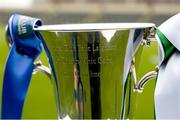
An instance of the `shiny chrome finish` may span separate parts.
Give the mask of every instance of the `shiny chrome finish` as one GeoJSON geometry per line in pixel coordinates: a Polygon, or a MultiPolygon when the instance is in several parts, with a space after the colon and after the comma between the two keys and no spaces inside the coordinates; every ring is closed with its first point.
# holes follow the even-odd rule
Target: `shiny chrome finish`
{"type": "Polygon", "coordinates": [[[138,92],[143,92],[143,87],[144,89],[145,83],[146,85],[148,81],[152,79],[157,77],[157,71],[152,71],[148,73],[141,78],[138,84],[137,83],[135,90],[136,88],[138,92]]]}
{"type": "Polygon", "coordinates": [[[142,93],[144,88],[145,84],[148,84],[146,83],[152,79],[157,77],[158,69],[157,67],[155,71],[153,71],[149,72],[142,77],[137,84],[136,70],[133,64],[132,63],[131,70],[133,76],[134,82],[134,91],[137,92],[142,93]]]}
{"type": "MultiPolygon", "coordinates": [[[[55,66],[54,70],[56,74],[57,79],[51,76],[55,90],[57,106],[58,116],[59,118],[63,118],[68,117],[76,119],[107,119],[109,118],[116,119],[120,118],[122,93],[123,87],[123,80],[126,79],[125,73],[133,73],[134,87],[136,89],[141,89],[146,82],[149,77],[143,77],[142,82],[138,83],[136,73],[136,69],[135,64],[140,64],[138,60],[133,60],[133,56],[138,53],[137,57],[141,57],[141,51],[138,50],[140,46],[149,46],[151,41],[149,36],[153,36],[151,33],[151,29],[154,28],[154,24],[147,24],[109,23],[102,23],[100,24],[80,24],[58,25],[48,25],[36,28],[34,29],[40,32],[44,39],[46,45],[50,51],[54,66],[55,66]],[[130,62],[130,65],[125,59],[125,55],[130,62]]],[[[50,76],[50,72],[47,68],[42,67],[42,63],[36,63],[35,72],[40,71],[50,76]]]]}
{"type": "Polygon", "coordinates": [[[35,61],[35,65],[34,63],[35,67],[33,71],[33,74],[36,74],[38,72],[46,73],[44,74],[47,75],[51,80],[51,71],[49,67],[44,66],[40,60],[36,62],[35,61]]]}
{"type": "MultiPolygon", "coordinates": [[[[140,92],[140,94],[143,90],[144,85],[150,80],[157,77],[158,67],[156,67],[156,70],[149,72],[142,77],[137,84],[137,78],[135,64],[134,66],[135,62],[135,57],[132,61],[132,63],[130,71],[132,74],[134,82],[134,91],[136,92],[140,92]]],[[[151,42],[154,42],[156,30],[156,28],[154,27],[150,28],[145,29],[144,36],[143,41],[142,39],[141,45],[149,47],[151,42]]]]}
{"type": "MultiPolygon", "coordinates": [[[[143,118],[147,119],[151,118],[152,120],[154,117],[154,108],[154,104],[153,100],[154,96],[154,91],[155,80],[157,73],[157,69],[152,72],[148,72],[154,69],[154,68],[158,63],[158,56],[157,58],[158,52],[158,48],[157,43],[155,37],[156,28],[154,27],[149,27],[151,28],[144,29],[144,34],[142,39],[139,44],[138,48],[135,53],[132,57],[130,62],[130,70],[128,74],[127,75],[126,81],[124,83],[124,87],[125,85],[123,92],[124,95],[122,99],[123,100],[122,102],[121,119],[142,119],[142,115],[144,117],[143,118]],[[146,86],[146,90],[143,91],[144,85],[149,81],[153,79],[154,81],[150,82],[146,86]],[[141,110],[141,113],[137,112],[141,110]],[[143,93],[144,94],[140,94],[138,93],[143,93]]],[[[130,59],[126,59],[127,62],[130,59]]],[[[136,44],[134,41],[134,45],[136,44]]],[[[128,65],[124,66],[127,67],[127,66],[128,65]]]]}

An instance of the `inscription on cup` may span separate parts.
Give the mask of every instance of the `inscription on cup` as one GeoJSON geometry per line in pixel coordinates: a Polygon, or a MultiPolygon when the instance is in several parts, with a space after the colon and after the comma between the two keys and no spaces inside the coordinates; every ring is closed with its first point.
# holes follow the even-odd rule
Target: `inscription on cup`
{"type": "MultiPolygon", "coordinates": [[[[53,47],[53,50],[57,56],[59,54],[60,57],[58,57],[56,58],[56,62],[60,62],[62,64],[72,64],[74,61],[73,59],[70,59],[66,57],[61,56],[60,53],[62,52],[68,55],[71,55],[72,53],[72,46],[67,45],[69,44],[64,44],[63,46],[53,47]]],[[[83,58],[82,58],[78,60],[76,60],[76,62],[78,62],[82,64],[86,64],[88,61],[88,64],[111,64],[113,60],[112,57],[107,55],[107,56],[100,57],[102,56],[100,56],[96,59],[98,60],[91,59],[87,59],[89,58],[84,56],[83,58]]],[[[99,48],[101,52],[111,52],[118,46],[114,45],[100,45],[100,46],[93,49],[93,52],[95,52],[99,50],[99,48]]],[[[91,51],[90,48],[84,45],[78,45],[79,50],[77,51],[82,52],[86,52],[91,51]]]]}

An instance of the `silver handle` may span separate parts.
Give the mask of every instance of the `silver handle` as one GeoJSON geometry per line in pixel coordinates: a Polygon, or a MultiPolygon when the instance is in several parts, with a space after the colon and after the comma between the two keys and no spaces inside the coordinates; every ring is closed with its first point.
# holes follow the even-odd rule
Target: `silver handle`
{"type": "Polygon", "coordinates": [[[148,73],[143,76],[138,83],[137,86],[136,86],[139,92],[142,92],[145,85],[148,81],[152,79],[157,77],[157,71],[152,71],[148,73]]]}
{"type": "Polygon", "coordinates": [[[37,72],[41,72],[45,74],[46,75],[51,79],[51,72],[50,68],[47,67],[43,65],[41,61],[40,60],[34,63],[35,67],[34,66],[33,74],[36,74],[37,72]]]}
{"type": "MultiPolygon", "coordinates": [[[[131,66],[130,71],[133,77],[134,83],[134,91],[137,92],[142,93],[144,88],[145,84],[147,84],[148,81],[152,80],[152,79],[157,77],[158,71],[158,67],[156,67],[154,71],[151,71],[145,74],[139,81],[140,82],[137,82],[137,78],[135,66],[134,63],[135,65],[135,59],[133,59],[132,62],[131,66]]],[[[156,28],[151,28],[149,29],[145,29],[144,36],[143,40],[141,41],[141,45],[150,46],[150,43],[155,41],[158,42],[155,39],[156,28]],[[150,31],[151,32],[146,32],[146,31],[150,31]],[[147,34],[148,33],[150,34],[147,34]]]]}
{"type": "Polygon", "coordinates": [[[145,84],[147,84],[148,81],[152,80],[152,79],[157,77],[158,71],[158,67],[155,67],[157,68],[153,71],[151,71],[145,74],[139,81],[140,82],[137,82],[136,71],[134,64],[131,65],[131,70],[130,71],[132,74],[134,81],[134,92],[137,92],[142,93],[144,88],[145,84]]]}

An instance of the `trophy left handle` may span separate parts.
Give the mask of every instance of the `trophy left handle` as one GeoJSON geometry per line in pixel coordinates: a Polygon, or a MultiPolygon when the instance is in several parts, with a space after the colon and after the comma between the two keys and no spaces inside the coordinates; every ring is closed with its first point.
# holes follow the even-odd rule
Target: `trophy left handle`
{"type": "Polygon", "coordinates": [[[33,74],[36,74],[37,72],[41,72],[45,74],[45,76],[46,74],[48,78],[51,79],[51,69],[48,67],[47,67],[44,65],[42,63],[39,59],[38,61],[33,64],[35,65],[33,70],[33,74]]]}

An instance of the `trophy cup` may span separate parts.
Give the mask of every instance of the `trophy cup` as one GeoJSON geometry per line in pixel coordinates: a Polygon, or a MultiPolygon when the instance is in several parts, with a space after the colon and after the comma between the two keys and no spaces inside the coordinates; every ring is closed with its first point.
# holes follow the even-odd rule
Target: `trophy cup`
{"type": "Polygon", "coordinates": [[[134,78],[129,78],[134,80],[134,90],[141,90],[146,78],[150,79],[152,77],[156,77],[156,72],[149,73],[136,87],[137,80],[136,79],[135,62],[132,61],[138,60],[136,62],[137,67],[140,64],[138,58],[141,54],[143,45],[148,45],[150,41],[148,41],[150,36],[152,33],[151,28],[155,26],[152,24],[147,24],[119,23],[115,23],[111,24],[105,23],[103,24],[87,24],[65,25],[52,25],[42,26],[35,29],[40,32],[43,38],[48,49],[50,50],[54,65],[57,77],[57,81],[54,85],[57,94],[57,103],[58,107],[59,115],[64,117],[68,115],[72,118],[119,118],[121,111],[122,96],[123,88],[125,85],[129,75],[129,71],[131,68],[134,78]],[[136,54],[137,58],[134,58],[136,54]]]}
{"type": "MultiPolygon", "coordinates": [[[[18,35],[24,35],[20,38],[26,38],[29,34],[31,37],[33,33],[36,39],[41,42],[47,54],[50,64],[50,68],[44,66],[39,62],[35,62],[34,66],[28,75],[31,76],[33,72],[35,73],[40,71],[46,73],[53,82],[54,90],[56,97],[57,113],[59,118],[63,118],[67,117],[77,119],[96,119],[111,118],[115,119],[122,118],[131,118],[128,115],[128,106],[134,102],[130,97],[132,93],[142,92],[144,84],[149,80],[156,77],[157,73],[156,70],[148,73],[142,77],[137,74],[141,59],[141,55],[144,47],[149,46],[155,34],[155,25],[151,23],[105,23],[83,24],[48,25],[34,24],[34,22],[29,22],[33,18],[22,17],[22,20],[19,20],[15,26],[17,27],[18,35]]],[[[27,42],[25,47],[31,48],[27,44],[30,39],[19,42],[14,42],[22,46],[22,42],[27,42]]],[[[10,29],[6,30],[11,34],[17,34],[10,29]]],[[[22,74],[18,74],[20,79],[24,79],[22,74]]],[[[23,52],[23,55],[32,54],[27,52],[23,52]]],[[[26,50],[22,48],[17,50],[20,51],[26,50]]],[[[9,23],[9,27],[15,25],[9,23]]],[[[21,71],[23,75],[25,71],[21,71]]],[[[7,41],[13,41],[12,39],[7,41]]],[[[38,45],[32,45],[36,47],[38,45]]],[[[27,78],[31,80],[31,77],[27,78]]],[[[132,98],[136,100],[136,97],[132,98]]],[[[13,18],[11,18],[12,22],[13,18]]]]}

